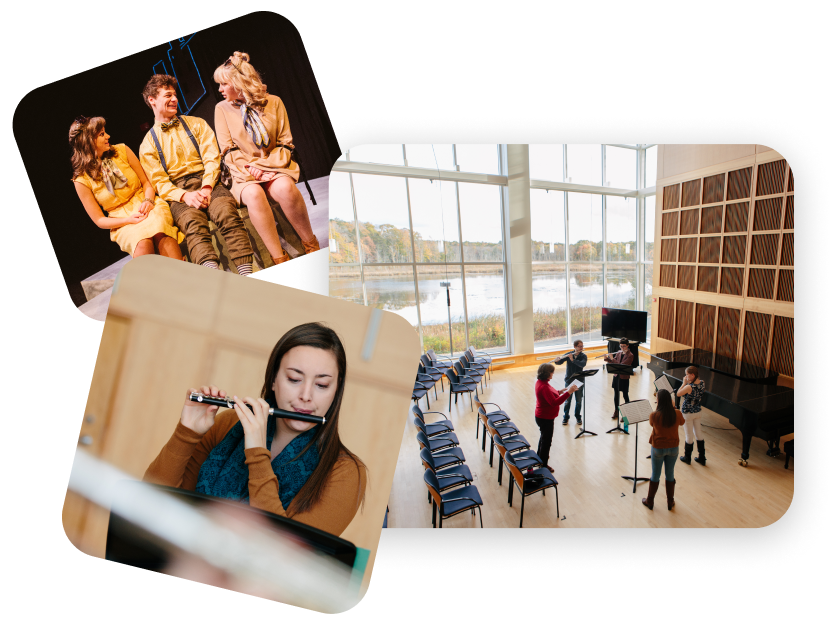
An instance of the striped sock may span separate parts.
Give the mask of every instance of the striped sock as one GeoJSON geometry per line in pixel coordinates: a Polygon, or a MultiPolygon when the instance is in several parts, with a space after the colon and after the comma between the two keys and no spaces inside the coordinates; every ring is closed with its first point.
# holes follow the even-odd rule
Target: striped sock
{"type": "Polygon", "coordinates": [[[237,266],[238,273],[242,276],[247,276],[252,274],[253,270],[252,263],[242,263],[237,266]]]}
{"type": "Polygon", "coordinates": [[[218,263],[214,261],[208,260],[204,261],[201,265],[208,268],[214,269],[218,269],[218,263]]]}

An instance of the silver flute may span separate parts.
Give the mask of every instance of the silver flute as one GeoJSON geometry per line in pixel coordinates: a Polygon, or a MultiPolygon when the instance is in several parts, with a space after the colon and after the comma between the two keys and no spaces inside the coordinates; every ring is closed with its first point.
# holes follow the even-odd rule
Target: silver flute
{"type": "MultiPolygon", "coordinates": [[[[268,414],[279,418],[292,419],[319,424],[325,424],[325,417],[318,416],[296,412],[293,412],[280,409],[270,408],[268,414]]],[[[233,408],[236,402],[229,398],[223,398],[210,396],[197,392],[192,392],[189,396],[189,400],[214,406],[233,408]]]]}

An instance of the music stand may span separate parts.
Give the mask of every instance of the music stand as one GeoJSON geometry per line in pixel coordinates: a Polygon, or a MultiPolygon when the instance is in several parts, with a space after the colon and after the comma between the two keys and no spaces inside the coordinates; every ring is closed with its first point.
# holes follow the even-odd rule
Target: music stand
{"type": "MultiPolygon", "coordinates": [[[[599,369],[598,368],[590,370],[583,370],[572,375],[568,380],[572,382],[577,379],[581,380],[585,385],[585,390],[587,389],[587,384],[586,379],[598,373],[599,369]]],[[[586,430],[585,427],[587,421],[586,400],[587,391],[584,391],[582,398],[583,404],[582,408],[583,414],[582,427],[579,433],[575,437],[575,439],[579,438],[581,435],[586,434],[597,436],[596,433],[586,430]]]]}
{"type": "Polygon", "coordinates": [[[645,421],[649,420],[652,410],[650,401],[643,399],[627,403],[620,406],[620,411],[628,425],[635,424],[635,459],[634,476],[622,476],[623,479],[634,481],[633,492],[636,493],[636,485],[638,481],[649,481],[651,478],[637,477],[637,450],[639,422],[645,421]]]}
{"type": "MultiPolygon", "coordinates": [[[[631,366],[626,364],[607,363],[607,370],[609,373],[620,374],[625,374],[630,376],[634,374],[631,366]]],[[[617,419],[617,426],[606,433],[610,433],[618,431],[628,434],[630,433],[621,427],[619,421],[619,416],[617,419]]],[[[619,377],[617,377],[618,381],[619,377]]]]}

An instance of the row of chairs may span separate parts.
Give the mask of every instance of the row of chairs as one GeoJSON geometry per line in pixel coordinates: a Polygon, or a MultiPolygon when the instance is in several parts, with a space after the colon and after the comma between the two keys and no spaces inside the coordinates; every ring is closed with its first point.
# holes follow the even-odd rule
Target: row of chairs
{"type": "Polygon", "coordinates": [[[508,414],[495,403],[481,401],[476,391],[474,400],[478,408],[479,422],[476,422],[476,439],[481,427],[482,451],[486,451],[487,432],[490,437],[490,445],[489,466],[493,466],[494,449],[498,448],[499,456],[498,485],[502,485],[503,468],[505,464],[512,479],[509,487],[508,504],[512,507],[514,489],[518,488],[522,498],[519,528],[523,527],[523,516],[526,497],[540,491],[545,495],[547,489],[553,487],[556,495],[557,515],[559,517],[558,483],[554,476],[544,465],[537,453],[530,449],[530,444],[511,420],[508,414]],[[497,408],[487,412],[486,404],[497,408]]]}
{"type": "Polygon", "coordinates": [[[442,380],[444,376],[448,379],[450,387],[449,402],[450,412],[453,394],[457,405],[458,394],[470,394],[470,408],[472,409],[471,393],[480,385],[483,390],[485,377],[491,378],[492,359],[487,353],[480,353],[470,346],[455,362],[448,358],[439,359],[434,350],[430,350],[420,357],[412,398],[416,403],[425,395],[429,407],[428,394],[433,387],[437,399],[436,384],[440,379],[442,391],[446,391],[442,380]]]}
{"type": "Polygon", "coordinates": [[[432,527],[442,528],[443,520],[469,510],[473,516],[477,507],[481,528],[483,528],[481,508],[483,502],[476,486],[472,484],[473,480],[470,468],[465,465],[465,458],[459,446],[459,441],[454,431],[454,426],[443,413],[432,411],[423,412],[416,403],[412,408],[414,423],[418,430],[416,435],[420,448],[420,458],[425,469],[424,481],[428,489],[428,499],[432,506],[432,527]],[[443,420],[436,423],[426,423],[424,415],[429,413],[441,415],[443,420]]]}

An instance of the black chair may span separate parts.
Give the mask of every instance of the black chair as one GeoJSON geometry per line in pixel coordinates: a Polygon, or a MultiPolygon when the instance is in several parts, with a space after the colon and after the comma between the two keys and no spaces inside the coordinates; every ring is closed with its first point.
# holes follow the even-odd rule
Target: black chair
{"type": "MultiPolygon", "coordinates": [[[[478,416],[486,432],[490,427],[494,427],[497,434],[499,434],[502,438],[512,435],[518,435],[519,431],[518,427],[510,421],[506,421],[501,423],[492,424],[489,420],[482,406],[478,411],[478,416]]],[[[482,451],[485,451],[485,445],[488,434],[485,432],[482,438],[482,451]]],[[[491,443],[490,454],[492,456],[494,444],[490,438],[491,443]]]]}
{"type": "Polygon", "coordinates": [[[427,448],[433,453],[441,451],[452,447],[459,446],[459,441],[454,433],[448,433],[443,436],[436,436],[430,439],[424,434],[422,430],[418,430],[416,437],[421,448],[427,448]]]}
{"type": "Polygon", "coordinates": [[[557,517],[560,517],[558,498],[558,483],[553,475],[548,469],[543,467],[536,469],[531,473],[523,473],[514,459],[514,455],[508,452],[504,456],[504,461],[514,480],[509,488],[508,504],[512,507],[512,501],[514,488],[517,487],[522,495],[522,502],[519,527],[523,528],[523,523],[524,501],[526,497],[540,491],[544,495],[547,488],[553,487],[556,491],[557,517]]]}
{"type": "MultiPolygon", "coordinates": [[[[482,379],[483,377],[482,373],[475,369],[467,367],[464,363],[466,361],[464,357],[460,357],[462,361],[455,362],[454,366],[459,376],[468,377],[474,384],[473,388],[477,389],[478,384],[481,383],[481,389],[483,389],[482,379]]],[[[468,381],[462,381],[466,383],[468,381]]]]}
{"type": "Polygon", "coordinates": [[[433,453],[427,448],[422,449],[420,452],[421,461],[425,464],[427,463],[432,466],[433,471],[437,471],[454,466],[463,464],[466,461],[462,451],[459,447],[454,447],[446,450],[441,453],[433,453]]]}
{"type": "Polygon", "coordinates": [[[417,405],[421,398],[426,397],[427,403],[427,409],[429,405],[429,399],[427,395],[431,387],[431,386],[423,382],[415,381],[412,395],[412,399],[417,405]]]}
{"type": "Polygon", "coordinates": [[[477,361],[476,359],[469,350],[465,350],[463,354],[464,359],[467,361],[469,366],[477,369],[484,374],[489,372],[489,365],[485,362],[481,361],[477,361]]]}
{"type": "Polygon", "coordinates": [[[454,426],[443,413],[430,411],[426,411],[425,413],[436,413],[441,415],[444,417],[444,421],[433,423],[426,423],[424,412],[420,409],[418,405],[412,405],[412,413],[424,423],[429,437],[433,436],[439,432],[449,432],[454,431],[454,426]]]}
{"type": "Polygon", "coordinates": [[[499,460],[498,483],[501,487],[504,461],[504,457],[506,453],[511,453],[516,464],[522,471],[528,469],[534,469],[545,466],[536,452],[529,449],[530,447],[526,440],[521,436],[522,440],[515,440],[512,438],[503,439],[498,435],[494,433],[493,438],[494,445],[499,450],[499,460]]]}
{"type": "Polygon", "coordinates": [[[426,424],[418,417],[414,417],[413,420],[414,425],[429,439],[432,439],[436,437],[444,436],[448,438],[453,437],[457,439],[453,432],[446,428],[430,430],[426,424]]]}
{"type": "Polygon", "coordinates": [[[473,515],[477,507],[479,515],[481,528],[483,528],[481,509],[483,502],[476,486],[472,485],[467,485],[442,494],[439,483],[435,473],[428,469],[424,472],[424,480],[433,499],[432,516],[432,526],[442,528],[443,519],[447,519],[470,509],[473,515]],[[439,526],[437,526],[436,515],[439,515],[439,526]]]}
{"type": "MultiPolygon", "coordinates": [[[[416,377],[416,381],[428,386],[430,390],[433,387],[435,391],[435,396],[437,400],[436,383],[437,379],[432,377],[432,375],[427,374],[422,370],[426,370],[425,369],[420,362],[418,365],[418,371],[416,377]]],[[[427,404],[428,407],[428,401],[427,404]]]]}
{"type": "MultiPolygon", "coordinates": [[[[436,383],[440,379],[442,386],[443,373],[439,371],[435,368],[427,368],[422,362],[418,366],[418,373],[425,375],[431,378],[433,383],[436,383]]],[[[435,388],[435,394],[436,392],[436,386],[435,388]]]]}
{"type": "Polygon", "coordinates": [[[453,359],[445,357],[441,358],[438,357],[433,349],[429,349],[426,353],[426,355],[429,359],[431,363],[431,366],[445,372],[445,370],[451,368],[453,363],[453,359]]]}
{"type": "Polygon", "coordinates": [[[425,369],[425,373],[430,375],[434,378],[436,376],[441,382],[442,391],[445,391],[443,380],[445,369],[449,366],[443,367],[433,366],[429,357],[425,354],[420,356],[420,360],[425,369]]]}
{"type": "Polygon", "coordinates": [[[493,366],[493,361],[491,356],[487,353],[483,351],[477,351],[474,346],[470,346],[467,350],[474,358],[476,362],[483,363],[487,363],[489,367],[491,373],[493,366]]]}
{"type": "Polygon", "coordinates": [[[470,406],[473,411],[471,394],[474,390],[472,386],[465,384],[460,381],[460,378],[455,371],[450,368],[445,371],[445,374],[450,383],[450,388],[449,409],[451,412],[452,396],[455,395],[455,404],[457,404],[457,400],[458,394],[469,394],[470,398],[470,406]]]}
{"type": "Polygon", "coordinates": [[[789,469],[789,464],[790,458],[794,456],[794,440],[792,439],[785,442],[784,446],[784,450],[786,455],[786,459],[784,467],[785,469],[789,469]]]}
{"type": "MultiPolygon", "coordinates": [[[[469,467],[464,464],[455,464],[455,466],[442,469],[436,469],[434,458],[426,449],[421,451],[421,458],[424,468],[433,472],[437,478],[439,483],[441,492],[463,485],[467,485],[473,483],[473,478],[469,467]]],[[[429,504],[433,500],[429,491],[428,496],[429,504]]]]}
{"type": "MultiPolygon", "coordinates": [[[[497,403],[484,402],[480,400],[477,390],[476,389],[474,401],[479,410],[483,409],[485,412],[488,420],[496,424],[510,421],[509,415],[504,411],[500,409],[493,411],[486,411],[485,405],[492,405],[498,407],[497,403]]],[[[482,421],[480,426],[476,424],[476,439],[478,438],[479,428],[483,425],[484,434],[486,434],[486,428],[482,421]]]]}
{"type": "Polygon", "coordinates": [[[488,428],[491,444],[489,462],[491,468],[493,464],[493,453],[495,445],[494,440],[496,436],[502,440],[504,446],[511,449],[511,452],[530,449],[530,445],[524,436],[517,432],[512,432],[508,433],[504,430],[498,429],[505,426],[506,424],[496,426],[489,423],[488,428]]]}

